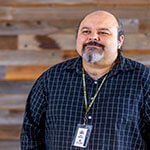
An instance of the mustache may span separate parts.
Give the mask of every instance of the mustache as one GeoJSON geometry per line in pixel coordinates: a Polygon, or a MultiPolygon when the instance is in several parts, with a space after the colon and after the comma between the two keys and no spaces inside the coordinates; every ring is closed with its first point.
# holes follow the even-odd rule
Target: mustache
{"type": "Polygon", "coordinates": [[[83,47],[84,48],[87,46],[96,46],[104,48],[104,45],[101,44],[94,41],[90,41],[90,42],[84,44],[83,47]]]}

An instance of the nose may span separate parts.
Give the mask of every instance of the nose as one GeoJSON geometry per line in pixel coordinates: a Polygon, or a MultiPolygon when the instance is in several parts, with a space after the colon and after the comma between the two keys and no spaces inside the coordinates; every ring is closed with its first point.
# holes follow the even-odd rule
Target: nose
{"type": "Polygon", "coordinates": [[[90,35],[89,37],[89,41],[99,41],[100,39],[99,35],[95,33],[95,34],[90,35]]]}

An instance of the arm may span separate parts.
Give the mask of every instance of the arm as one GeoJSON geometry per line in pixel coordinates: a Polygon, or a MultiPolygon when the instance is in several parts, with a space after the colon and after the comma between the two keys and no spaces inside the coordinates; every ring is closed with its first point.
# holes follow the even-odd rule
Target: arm
{"type": "Polygon", "coordinates": [[[148,75],[146,79],[146,83],[144,87],[144,104],[145,102],[144,109],[145,107],[144,112],[144,121],[146,125],[145,129],[144,132],[145,130],[144,137],[147,145],[147,149],[150,149],[150,72],[149,70],[148,75]]]}
{"type": "Polygon", "coordinates": [[[27,100],[25,112],[23,124],[21,134],[20,140],[21,142],[21,150],[40,150],[44,149],[44,128],[45,117],[46,107],[46,98],[42,82],[43,81],[40,77],[34,85],[29,95],[27,100]]]}

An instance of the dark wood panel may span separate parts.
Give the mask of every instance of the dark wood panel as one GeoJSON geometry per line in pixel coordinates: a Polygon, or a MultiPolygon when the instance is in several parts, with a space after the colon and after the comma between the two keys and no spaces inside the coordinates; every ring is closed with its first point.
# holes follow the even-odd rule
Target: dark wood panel
{"type": "Polygon", "coordinates": [[[17,41],[17,36],[13,35],[15,36],[10,35],[8,36],[0,36],[0,49],[7,50],[9,49],[12,50],[10,49],[14,50],[18,48],[17,46],[18,40],[17,41]]]}
{"type": "Polygon", "coordinates": [[[21,125],[0,125],[0,140],[19,140],[20,136],[21,125]]]}
{"type": "Polygon", "coordinates": [[[6,67],[4,66],[0,66],[0,80],[6,79],[5,78],[6,70],[6,67]]]}
{"type": "Polygon", "coordinates": [[[6,140],[4,141],[0,141],[0,149],[3,150],[19,150],[20,146],[20,144],[19,140],[9,141],[11,140],[6,140]]]}
{"type": "Polygon", "coordinates": [[[34,81],[0,81],[0,95],[13,94],[28,94],[30,90],[33,85],[34,81]]]}

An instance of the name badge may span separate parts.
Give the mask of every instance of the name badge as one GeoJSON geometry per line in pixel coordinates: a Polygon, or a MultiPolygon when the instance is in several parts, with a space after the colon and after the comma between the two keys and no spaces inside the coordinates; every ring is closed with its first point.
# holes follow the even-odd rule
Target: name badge
{"type": "Polygon", "coordinates": [[[73,139],[72,145],[77,147],[86,148],[89,142],[90,137],[92,129],[92,125],[88,125],[78,124],[77,127],[74,138],[73,139]]]}

